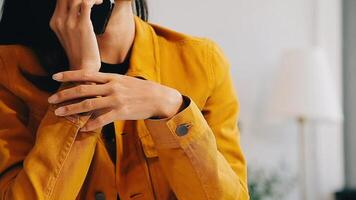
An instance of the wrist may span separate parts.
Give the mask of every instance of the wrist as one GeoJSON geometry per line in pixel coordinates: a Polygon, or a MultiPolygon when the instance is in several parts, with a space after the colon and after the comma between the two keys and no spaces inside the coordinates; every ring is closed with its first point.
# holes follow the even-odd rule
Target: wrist
{"type": "Polygon", "coordinates": [[[157,107],[158,111],[156,115],[153,116],[156,118],[170,118],[178,113],[185,108],[184,103],[184,99],[182,95],[176,90],[174,89],[170,89],[169,91],[165,92],[166,93],[162,96],[158,96],[158,101],[155,101],[159,103],[159,105],[157,107]]]}
{"type": "Polygon", "coordinates": [[[101,66],[101,62],[99,61],[89,61],[85,62],[70,62],[70,69],[73,70],[86,70],[95,71],[99,71],[101,66]]]}

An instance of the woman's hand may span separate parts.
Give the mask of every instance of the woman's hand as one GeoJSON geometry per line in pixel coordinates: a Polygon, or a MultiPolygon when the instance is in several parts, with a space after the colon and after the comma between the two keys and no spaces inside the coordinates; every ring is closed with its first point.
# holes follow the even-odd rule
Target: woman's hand
{"type": "Polygon", "coordinates": [[[50,22],[50,27],[56,34],[66,52],[69,62],[71,70],[75,70],[84,69],[88,70],[99,71],[101,62],[100,57],[99,50],[96,38],[90,18],[91,9],[93,5],[102,3],[102,0],[57,0],[56,8],[50,22]]]}
{"type": "Polygon", "coordinates": [[[95,118],[89,121],[82,130],[89,131],[99,128],[116,120],[136,120],[145,119],[153,117],[167,118],[172,116],[179,112],[183,107],[183,97],[177,90],[161,85],[151,81],[143,80],[133,77],[123,75],[81,70],[76,71],[68,71],[55,74],[53,78],[58,81],[63,82],[84,82],[88,81],[98,83],[94,85],[79,85],[72,88],[63,90],[51,96],[48,101],[54,104],[61,103],[70,100],[88,98],[80,102],[60,107],[55,110],[55,114],[61,116],[65,116],[87,112],[94,111],[95,118]]]}

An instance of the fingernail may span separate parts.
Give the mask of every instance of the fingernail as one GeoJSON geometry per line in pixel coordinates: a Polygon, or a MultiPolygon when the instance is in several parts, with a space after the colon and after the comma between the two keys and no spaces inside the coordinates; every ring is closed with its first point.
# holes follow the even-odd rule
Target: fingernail
{"type": "Polygon", "coordinates": [[[64,115],[65,113],[65,112],[64,108],[61,107],[55,110],[55,114],[58,116],[64,115]]]}
{"type": "Polygon", "coordinates": [[[57,96],[55,95],[53,95],[49,97],[48,100],[49,103],[55,103],[57,100],[57,96]]]}
{"type": "Polygon", "coordinates": [[[61,80],[63,77],[62,73],[57,73],[55,74],[51,77],[55,80],[61,80]]]}

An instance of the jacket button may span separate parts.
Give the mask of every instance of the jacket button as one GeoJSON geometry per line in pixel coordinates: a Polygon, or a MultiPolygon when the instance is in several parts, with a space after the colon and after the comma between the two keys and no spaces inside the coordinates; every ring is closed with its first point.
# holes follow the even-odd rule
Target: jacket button
{"type": "Polygon", "coordinates": [[[102,192],[96,192],[95,195],[95,200],[105,200],[105,194],[102,192]]]}
{"type": "Polygon", "coordinates": [[[187,134],[190,126],[189,124],[181,124],[177,126],[176,130],[176,134],[179,136],[183,136],[187,134]]]}

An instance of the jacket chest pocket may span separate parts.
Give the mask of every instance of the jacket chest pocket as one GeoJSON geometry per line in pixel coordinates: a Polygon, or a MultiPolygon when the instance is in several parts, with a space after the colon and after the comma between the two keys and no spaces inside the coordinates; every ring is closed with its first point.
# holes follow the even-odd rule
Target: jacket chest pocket
{"type": "Polygon", "coordinates": [[[139,139],[144,153],[146,158],[153,158],[158,157],[154,142],[148,130],[145,125],[143,120],[139,120],[138,122],[137,120],[137,130],[139,139]]]}
{"type": "Polygon", "coordinates": [[[159,162],[159,158],[157,152],[154,142],[150,134],[143,121],[138,121],[137,128],[139,138],[143,151],[147,165],[149,173],[150,180],[154,194],[157,199],[176,199],[176,198],[167,180],[161,167],[159,162]]]}

